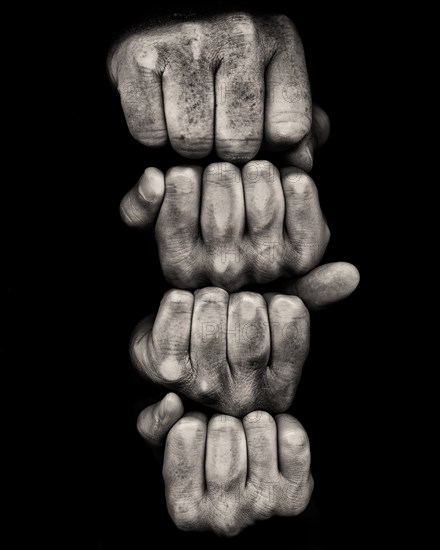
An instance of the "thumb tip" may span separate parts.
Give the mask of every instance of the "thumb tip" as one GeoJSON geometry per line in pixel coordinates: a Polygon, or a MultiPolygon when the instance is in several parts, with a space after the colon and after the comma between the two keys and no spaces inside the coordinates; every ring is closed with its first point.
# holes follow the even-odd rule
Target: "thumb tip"
{"type": "Polygon", "coordinates": [[[346,298],[353,293],[360,281],[360,275],[358,269],[352,264],[345,262],[335,262],[318,266],[308,274],[297,280],[295,284],[296,293],[301,297],[306,305],[309,309],[318,310],[325,308],[346,298]]]}
{"type": "Polygon", "coordinates": [[[333,264],[338,272],[338,276],[340,283],[341,294],[343,293],[344,298],[348,296],[356,289],[360,282],[360,274],[358,269],[353,264],[346,262],[336,262],[333,264]]]}
{"type": "Polygon", "coordinates": [[[183,415],[184,409],[182,402],[180,398],[177,394],[170,392],[163,398],[159,405],[159,417],[163,422],[168,424],[171,421],[176,421],[183,415]]]}
{"type": "Polygon", "coordinates": [[[326,266],[327,273],[327,277],[325,277],[328,287],[328,294],[324,292],[324,295],[327,299],[326,303],[322,304],[324,307],[341,301],[350,296],[355,290],[359,284],[360,280],[360,274],[357,268],[353,264],[346,262],[335,262],[326,266]]]}
{"type": "Polygon", "coordinates": [[[184,413],[184,408],[181,400],[178,395],[169,392],[161,401],[142,410],[138,416],[137,423],[137,430],[145,441],[151,445],[155,446],[159,446],[163,444],[169,431],[184,413]]]}

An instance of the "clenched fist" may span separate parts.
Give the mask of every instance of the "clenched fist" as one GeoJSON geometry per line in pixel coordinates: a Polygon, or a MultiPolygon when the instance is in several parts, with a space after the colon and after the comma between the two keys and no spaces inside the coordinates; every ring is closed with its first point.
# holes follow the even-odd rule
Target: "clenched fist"
{"type": "Polygon", "coordinates": [[[214,148],[220,159],[235,162],[247,162],[257,154],[263,141],[272,150],[285,150],[293,148],[310,135],[312,117],[311,95],[302,44],[294,24],[284,15],[257,16],[246,13],[236,12],[191,20],[175,19],[126,36],[110,52],[108,62],[110,76],[118,90],[128,127],[134,138],[146,146],[157,147],[165,145],[168,141],[179,154],[188,158],[203,158],[214,148]]]}
{"type": "MultiPolygon", "coordinates": [[[[260,408],[276,413],[287,410],[293,399],[309,349],[309,313],[300,297],[273,293],[262,295],[251,292],[229,294],[221,288],[209,287],[192,292],[174,289],[165,294],[156,317],[152,315],[139,323],[134,332],[131,343],[131,356],[136,367],[150,381],[181,392],[195,401],[214,408],[218,411],[240,417],[253,410],[260,408]]],[[[311,307],[322,307],[347,295],[356,287],[358,278],[356,269],[349,264],[330,264],[318,268],[291,286],[289,290],[305,296],[311,307]]]]}
{"type": "Polygon", "coordinates": [[[148,407],[139,416],[138,429],[149,444],[160,445],[166,439],[163,469],[168,510],[176,526],[182,530],[211,531],[224,536],[233,536],[259,520],[264,520],[274,516],[294,516],[302,512],[309,502],[313,488],[313,481],[310,470],[310,449],[308,437],[300,423],[289,414],[280,414],[274,418],[266,412],[254,411],[245,416],[242,421],[231,416],[215,415],[208,421],[205,415],[198,413],[183,414],[182,404],[176,395],[170,393],[159,404],[148,407]]]}
{"type": "Polygon", "coordinates": [[[299,297],[280,295],[270,295],[265,298],[257,293],[245,292],[230,295],[221,288],[209,287],[193,292],[172,290],[165,294],[155,320],[151,316],[138,325],[132,340],[132,357],[138,369],[152,381],[174,390],[179,390],[192,399],[226,413],[241,417],[252,410],[263,408],[272,412],[283,412],[289,407],[292,401],[309,348],[309,313],[299,297]]]}
{"type": "Polygon", "coordinates": [[[320,207],[317,189],[312,179],[303,171],[293,167],[284,168],[280,171],[269,161],[251,161],[241,169],[229,163],[212,163],[205,170],[196,166],[173,167],[164,174],[156,168],[148,168],[134,188],[126,195],[121,204],[121,216],[128,225],[141,228],[154,226],[162,270],[167,281],[175,288],[194,289],[211,284],[232,292],[250,283],[266,283],[284,276],[304,274],[317,266],[325,251],[330,233],[320,207]]]}

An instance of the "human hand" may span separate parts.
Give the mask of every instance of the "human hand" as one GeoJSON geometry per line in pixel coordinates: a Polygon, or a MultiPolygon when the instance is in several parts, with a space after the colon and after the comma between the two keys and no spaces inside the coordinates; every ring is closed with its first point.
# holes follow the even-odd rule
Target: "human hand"
{"type": "Polygon", "coordinates": [[[280,414],[274,418],[265,411],[253,411],[240,420],[231,416],[215,415],[208,421],[207,416],[198,412],[183,414],[183,405],[176,394],[168,394],[162,401],[142,411],[138,419],[138,429],[145,440],[156,448],[163,445],[166,438],[163,468],[168,511],[175,525],[182,530],[210,531],[223,536],[234,536],[248,526],[272,516],[296,516],[306,508],[313,490],[313,480],[310,470],[310,447],[307,435],[301,424],[289,414],[280,414]]]}
{"type": "MultiPolygon", "coordinates": [[[[300,297],[271,293],[263,295],[252,292],[241,292],[230,295],[221,288],[209,287],[192,292],[173,289],[164,295],[157,316],[151,315],[139,323],[133,334],[131,344],[131,357],[139,372],[152,382],[182,393],[193,400],[225,413],[240,417],[259,408],[275,413],[287,410],[293,399],[309,349],[309,313],[300,297]]],[[[331,264],[318,268],[297,282],[289,288],[307,297],[310,306],[320,308],[349,294],[358,283],[357,270],[349,264],[331,264]]]]}
{"type": "Polygon", "coordinates": [[[139,228],[150,228],[154,226],[162,270],[167,281],[175,288],[194,289],[211,284],[232,292],[252,283],[266,283],[284,276],[301,275],[317,266],[325,251],[330,233],[320,207],[317,189],[312,179],[300,169],[292,167],[282,168],[281,172],[269,161],[252,161],[241,169],[229,163],[212,163],[204,170],[196,166],[172,167],[165,175],[157,168],[148,168],[133,189],[121,201],[121,216],[128,225],[139,228]]]}
{"type": "Polygon", "coordinates": [[[238,163],[250,161],[258,152],[262,143],[270,150],[293,150],[302,142],[308,142],[311,134],[312,110],[310,89],[302,44],[298,32],[290,19],[283,15],[258,16],[243,12],[235,12],[188,20],[178,19],[154,25],[126,36],[113,47],[108,58],[109,75],[119,93],[128,128],[135,139],[148,147],[160,147],[169,142],[180,155],[189,158],[203,158],[214,148],[220,159],[238,163]]]}

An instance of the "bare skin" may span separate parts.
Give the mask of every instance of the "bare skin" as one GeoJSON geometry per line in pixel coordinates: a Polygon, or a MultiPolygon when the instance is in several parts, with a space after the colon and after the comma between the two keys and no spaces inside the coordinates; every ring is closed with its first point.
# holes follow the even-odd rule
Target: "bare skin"
{"type": "MultiPolygon", "coordinates": [[[[310,318],[307,308],[298,296],[270,293],[263,295],[252,292],[242,292],[231,294],[217,287],[208,287],[192,292],[174,289],[165,294],[156,317],[151,315],[139,323],[134,332],[131,343],[131,356],[136,367],[147,379],[170,389],[179,391],[195,401],[214,408],[218,411],[240,417],[254,410],[261,408],[273,413],[284,412],[291,405],[309,349],[310,318]]],[[[307,275],[303,281],[297,281],[296,286],[308,295],[308,279],[315,289],[314,298],[319,307],[344,297],[354,289],[358,282],[357,271],[349,264],[330,264],[326,269],[307,275]],[[318,281],[332,281],[320,287],[318,281]]],[[[313,307],[314,301],[308,303],[313,307]]]]}
{"type": "Polygon", "coordinates": [[[156,316],[150,316],[137,325],[130,345],[133,362],[146,378],[220,411],[210,419],[198,412],[184,414],[181,399],[173,392],[138,415],[138,430],[149,444],[164,451],[163,471],[168,510],[176,526],[182,530],[211,531],[222,536],[235,536],[249,525],[274,515],[291,516],[303,512],[313,491],[308,437],[300,423],[289,414],[277,414],[289,409],[309,350],[310,319],[308,310],[319,309],[347,297],[359,283],[358,271],[351,264],[339,263],[316,267],[324,254],[331,233],[321,212],[316,185],[306,173],[312,169],[314,150],[326,141],[330,129],[326,113],[312,103],[301,39],[292,22],[286,16],[261,16],[238,12],[187,21],[179,18],[130,34],[114,47],[108,57],[109,74],[120,95],[122,107],[131,136],[147,147],[161,147],[169,143],[183,158],[200,159],[214,151],[223,162],[209,165],[205,170],[197,166],[175,166],[165,173],[149,167],[121,204],[121,216],[130,227],[155,228],[162,268],[168,283],[177,288],[166,293],[156,316]],[[280,151],[289,167],[279,170],[268,161],[251,161],[261,151],[280,151]],[[249,284],[279,280],[279,293],[235,292],[249,284]],[[230,163],[246,163],[242,169],[230,163]]]}
{"type": "Polygon", "coordinates": [[[195,531],[210,531],[222,536],[234,536],[257,521],[267,519],[273,516],[294,516],[300,514],[307,506],[313,490],[313,480],[310,470],[310,447],[307,435],[301,424],[289,414],[280,414],[274,418],[265,411],[253,411],[240,420],[231,416],[215,415],[208,420],[206,415],[197,412],[184,414],[182,403],[176,394],[168,394],[162,401],[143,410],[138,419],[138,429],[145,441],[157,449],[165,444],[163,470],[168,511],[173,521],[179,529],[195,531]]]}
{"type": "Polygon", "coordinates": [[[243,12],[221,14],[189,21],[176,17],[171,21],[155,25],[127,36],[111,50],[108,60],[109,74],[121,97],[121,102],[129,130],[135,139],[149,147],[161,147],[169,142],[180,155],[189,158],[203,158],[214,149],[221,160],[233,162],[247,162],[257,154],[263,142],[268,149],[294,152],[300,144],[309,142],[312,118],[311,94],[301,39],[292,21],[283,15],[259,16],[243,12]]]}
{"type": "Polygon", "coordinates": [[[264,284],[282,277],[305,274],[318,265],[324,253],[330,237],[330,232],[320,207],[317,189],[312,179],[302,170],[292,167],[279,170],[269,161],[251,161],[241,169],[229,163],[212,163],[204,170],[196,166],[183,166],[170,168],[165,175],[157,168],[147,168],[137,185],[121,200],[121,216],[128,225],[139,228],[154,227],[163,273],[170,285],[184,289],[194,289],[211,284],[232,292],[252,283],[264,284]]]}

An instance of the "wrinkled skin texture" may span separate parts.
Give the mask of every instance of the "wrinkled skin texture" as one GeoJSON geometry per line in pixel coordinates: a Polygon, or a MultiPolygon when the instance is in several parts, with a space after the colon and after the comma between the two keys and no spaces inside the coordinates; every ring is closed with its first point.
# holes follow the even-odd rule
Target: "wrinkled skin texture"
{"type": "Polygon", "coordinates": [[[353,292],[359,281],[359,272],[350,264],[340,262],[321,266],[295,281],[281,282],[279,287],[288,294],[242,292],[230,295],[221,288],[210,287],[191,292],[174,289],[164,295],[157,316],[151,315],[139,323],[133,334],[130,347],[133,363],[147,379],[168,388],[180,391],[195,401],[232,415],[241,416],[260,407],[271,412],[284,412],[291,405],[309,349],[309,314],[303,300],[311,310],[318,310],[343,299],[353,292]]]}
{"type": "Polygon", "coordinates": [[[290,154],[309,140],[312,117],[311,94],[301,39],[293,23],[284,15],[259,16],[243,12],[234,12],[188,21],[178,18],[131,34],[118,43],[109,54],[108,63],[109,74],[121,97],[121,102],[129,130],[135,139],[149,147],[160,147],[169,142],[180,155],[189,158],[203,158],[214,148],[220,159],[235,162],[247,162],[255,156],[263,141],[270,150],[290,150],[290,154]]]}
{"type": "Polygon", "coordinates": [[[126,195],[121,204],[121,215],[125,222],[133,227],[146,228],[154,226],[163,273],[170,285],[184,289],[194,289],[211,284],[232,292],[252,283],[267,283],[281,277],[304,274],[317,266],[324,253],[330,237],[330,233],[319,204],[318,191],[312,179],[302,170],[292,167],[283,168],[281,172],[269,161],[251,161],[241,169],[229,163],[212,163],[204,169],[194,166],[183,166],[170,168],[165,175],[157,168],[148,168],[134,188],[126,195]]]}
{"type": "Polygon", "coordinates": [[[267,519],[273,516],[294,516],[302,512],[309,502],[313,488],[313,481],[310,470],[310,446],[306,432],[299,422],[289,414],[280,414],[274,418],[265,411],[253,411],[240,420],[231,416],[215,414],[209,421],[205,415],[197,412],[183,415],[183,407],[177,395],[169,393],[162,401],[145,409],[138,417],[138,429],[145,440],[156,448],[166,443],[163,461],[163,472],[168,510],[173,521],[179,529],[190,531],[210,531],[222,536],[234,536],[257,521],[267,519]]]}
{"type": "Polygon", "coordinates": [[[299,297],[271,294],[264,297],[256,293],[243,292],[230,295],[220,288],[209,287],[193,292],[172,290],[165,294],[154,322],[151,316],[139,324],[132,339],[131,352],[134,363],[149,380],[174,390],[179,390],[191,399],[220,411],[240,417],[260,407],[272,412],[284,412],[291,404],[309,348],[309,313],[299,297]]]}

